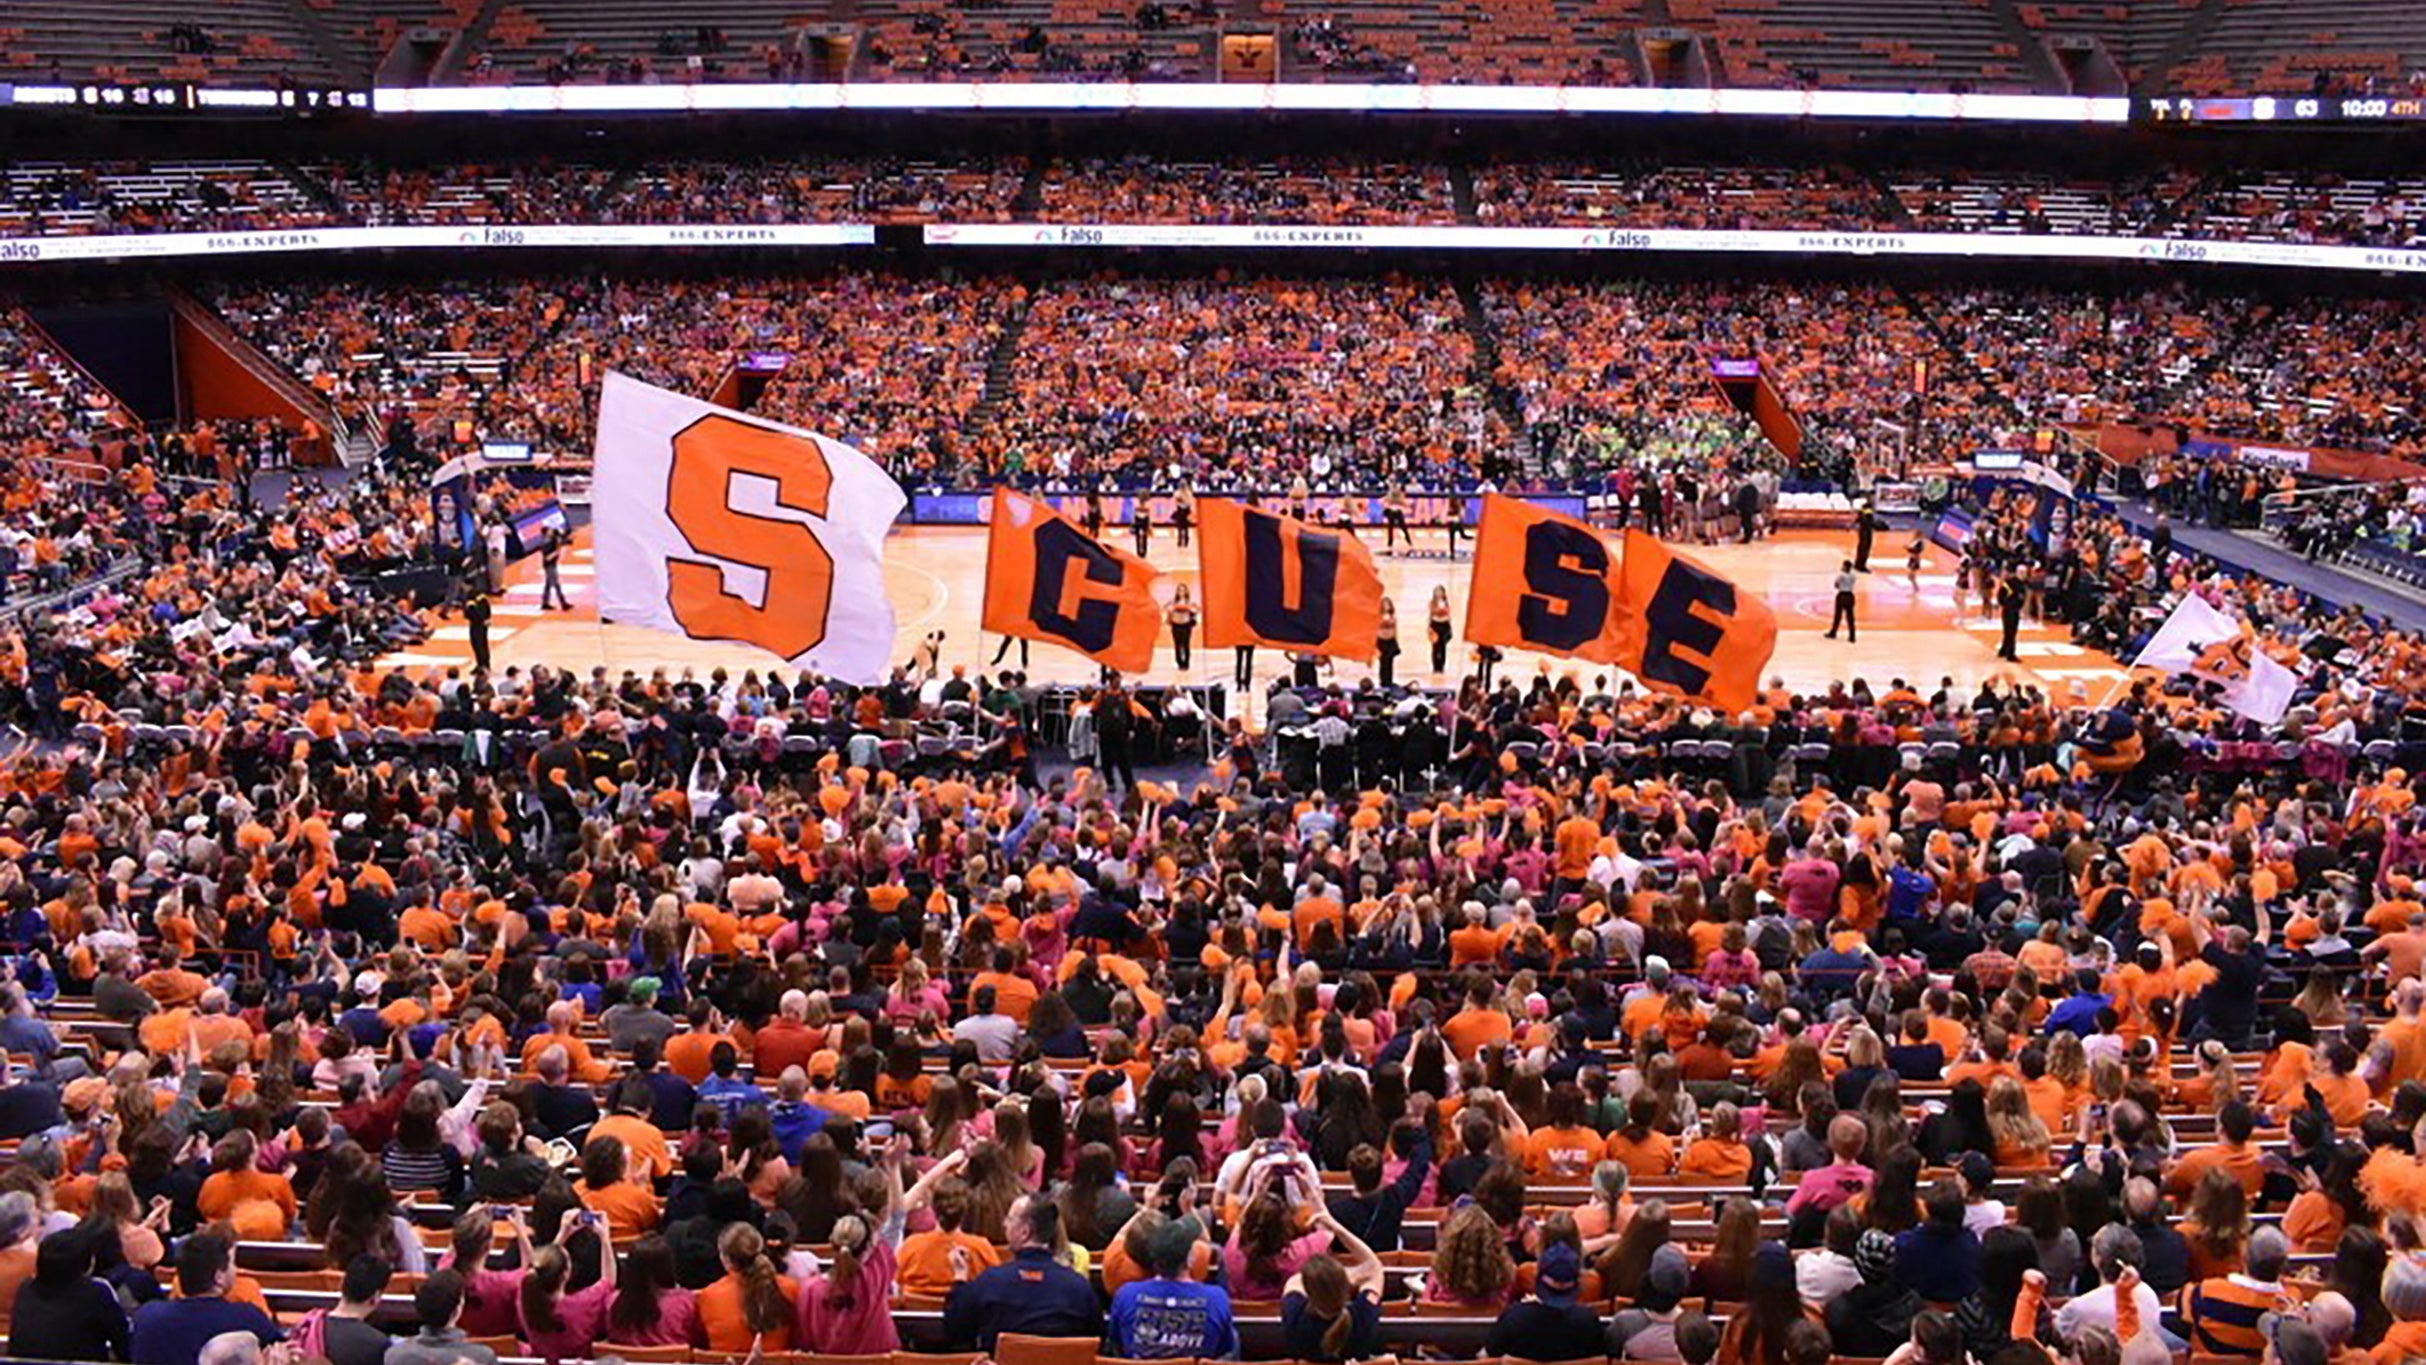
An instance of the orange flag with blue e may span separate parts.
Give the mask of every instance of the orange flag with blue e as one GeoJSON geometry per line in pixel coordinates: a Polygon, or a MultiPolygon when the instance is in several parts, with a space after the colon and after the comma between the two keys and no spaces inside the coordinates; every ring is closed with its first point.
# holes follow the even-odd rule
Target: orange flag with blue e
{"type": "Polygon", "coordinates": [[[1619,593],[1618,653],[1613,662],[1656,690],[1711,703],[1733,714],[1750,708],[1757,698],[1762,674],[1773,655],[1777,636],[1776,618],[1766,602],[1644,532],[1628,530],[1619,593]]]}

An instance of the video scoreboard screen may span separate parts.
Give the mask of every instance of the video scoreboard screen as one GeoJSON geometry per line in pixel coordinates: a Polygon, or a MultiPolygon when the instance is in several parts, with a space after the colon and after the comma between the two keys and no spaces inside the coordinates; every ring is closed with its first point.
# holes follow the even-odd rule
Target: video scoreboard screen
{"type": "Polygon", "coordinates": [[[2237,97],[2159,96],[2146,99],[2146,116],[2159,123],[2252,122],[2368,122],[2426,120],[2426,95],[2329,95],[2237,97]]]}

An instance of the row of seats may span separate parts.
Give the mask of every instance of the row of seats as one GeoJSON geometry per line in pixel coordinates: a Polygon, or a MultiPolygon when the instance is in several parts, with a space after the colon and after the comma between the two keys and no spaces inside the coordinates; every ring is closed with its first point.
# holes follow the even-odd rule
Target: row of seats
{"type": "Polygon", "coordinates": [[[1628,84],[1649,74],[1655,62],[1636,34],[1680,28],[1701,36],[1714,84],[1787,87],[2028,91],[2045,88],[2051,68],[2026,56],[2022,43],[2042,38],[2095,39],[2128,78],[2186,92],[2308,89],[2321,77],[2357,89],[2398,87],[2426,60],[2426,20],[2406,0],[2215,0],[2223,12],[2192,52],[2175,54],[2176,39],[2199,0],[2126,5],[2079,0],[2001,6],[1988,0],[1671,0],[1660,13],[1632,0],[1373,0],[1346,8],[1280,0],[1230,7],[1192,0],[1146,8],[1120,0],[995,0],[981,7],[934,0],[697,0],[674,11],[639,0],[511,0],[490,14],[471,0],[219,0],[189,17],[126,0],[83,0],[28,12],[0,47],[0,68],[27,77],[317,86],[365,83],[394,45],[416,30],[473,31],[473,52],[449,74],[468,81],[663,81],[803,79],[804,35],[857,34],[848,72],[857,79],[972,77],[995,79],[1211,78],[1221,31],[1268,32],[1284,38],[1282,74],[1299,79],[1408,79],[1441,82],[1628,84]]]}

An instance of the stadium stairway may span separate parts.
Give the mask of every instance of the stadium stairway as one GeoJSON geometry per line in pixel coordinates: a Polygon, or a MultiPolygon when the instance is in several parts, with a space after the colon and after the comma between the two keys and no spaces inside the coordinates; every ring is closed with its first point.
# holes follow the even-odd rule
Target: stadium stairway
{"type": "Polygon", "coordinates": [[[1470,166],[1460,162],[1452,162],[1447,169],[1456,221],[1465,224],[1479,223],[1478,200],[1470,166]]]}
{"type": "Polygon", "coordinates": [[[356,433],[327,397],[245,338],[217,311],[184,289],[171,287],[167,298],[178,337],[180,382],[195,417],[275,415],[298,425],[307,421],[329,435],[330,447],[317,451],[298,447],[297,459],[308,462],[317,459],[348,460],[356,433]]]}
{"type": "Polygon", "coordinates": [[[2024,22],[2015,6],[2014,0],[1987,0],[1986,6],[2006,42],[2019,52],[2022,66],[2040,90],[2073,94],[2071,81],[2039,35],[2024,22]]]}
{"type": "Polygon", "coordinates": [[[1992,374],[1979,365],[1963,345],[1960,340],[1927,305],[1926,301],[1901,280],[1890,280],[1890,284],[1913,317],[1917,319],[1964,378],[1977,385],[1990,401],[2020,425],[2030,420],[2017,401],[1992,374]]]}
{"type": "MultiPolygon", "coordinates": [[[[2221,19],[2231,0],[2202,0],[2197,8],[2183,19],[2169,41],[2147,58],[2139,71],[2134,93],[2147,94],[2176,88],[2176,83],[2168,80],[2168,75],[2193,52],[2201,48],[2206,37],[2221,19]]],[[[2178,13],[2180,6],[2150,5],[2146,9],[2159,13],[2171,9],[2178,13]]]]}
{"type": "MultiPolygon", "coordinates": [[[[1454,289],[1462,307],[1467,329],[1473,344],[1472,381],[1484,395],[1489,406],[1511,434],[1512,453],[1519,467],[1536,476],[1544,472],[1515,394],[1496,380],[1500,362],[1499,335],[1481,298],[1479,287],[1468,277],[1455,280],[1454,289]]],[[[1461,218],[1470,214],[1472,202],[1470,180],[1460,208],[1461,218]]]]}
{"type": "MultiPolygon", "coordinates": [[[[1032,312],[1034,295],[1032,290],[1027,297],[1020,300],[1003,319],[1000,330],[987,356],[984,384],[979,401],[972,410],[966,425],[972,429],[982,427],[1014,394],[1014,362],[1032,312]]],[[[1031,174],[1041,176],[1041,167],[1031,174]]]]}
{"type": "Polygon", "coordinates": [[[345,42],[332,23],[327,0],[288,0],[284,8],[294,18],[295,26],[321,59],[351,83],[369,81],[372,71],[355,48],[345,42]]]}

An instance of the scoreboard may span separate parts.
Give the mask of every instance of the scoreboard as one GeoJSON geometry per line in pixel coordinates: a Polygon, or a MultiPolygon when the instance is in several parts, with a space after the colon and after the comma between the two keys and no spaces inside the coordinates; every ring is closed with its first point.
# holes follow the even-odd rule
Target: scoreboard
{"type": "Polygon", "coordinates": [[[2369,122],[2426,120],[2426,95],[2404,94],[2400,95],[2299,95],[2239,97],[2158,96],[2145,99],[2145,118],[2160,123],[2246,122],[2261,121],[2304,122],[2369,122]]]}

